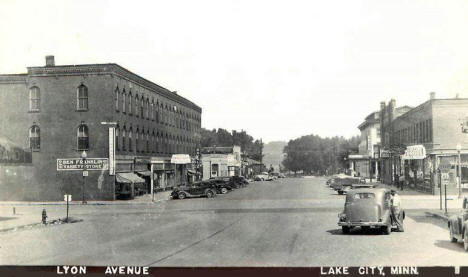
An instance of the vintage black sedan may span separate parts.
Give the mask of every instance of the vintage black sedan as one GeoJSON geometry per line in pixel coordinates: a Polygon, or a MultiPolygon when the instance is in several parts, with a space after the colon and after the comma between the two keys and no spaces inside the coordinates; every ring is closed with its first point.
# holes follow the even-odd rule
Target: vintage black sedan
{"type": "Polygon", "coordinates": [[[230,191],[238,187],[232,182],[231,182],[229,178],[210,178],[209,181],[215,185],[218,193],[223,194],[225,194],[230,191]]]}
{"type": "MultiPolygon", "coordinates": [[[[384,188],[359,188],[361,189],[350,190],[346,196],[346,200],[344,208],[344,212],[338,215],[339,219],[338,225],[341,226],[344,234],[348,234],[353,227],[361,227],[361,229],[378,228],[385,234],[390,234],[393,228],[403,231],[403,226],[399,227],[392,218],[391,207],[391,190],[384,188]]],[[[402,225],[405,214],[402,209],[398,216],[402,225]]]]}
{"type": "Polygon", "coordinates": [[[188,197],[201,197],[206,196],[204,197],[211,198],[217,195],[217,189],[215,184],[208,180],[209,181],[201,181],[190,184],[182,185],[174,188],[170,195],[174,199],[184,199],[188,197]]]}
{"type": "Polygon", "coordinates": [[[448,221],[448,226],[450,234],[450,242],[456,242],[458,241],[463,242],[465,251],[468,251],[468,200],[465,196],[463,203],[463,210],[459,214],[451,216],[448,221]]]}

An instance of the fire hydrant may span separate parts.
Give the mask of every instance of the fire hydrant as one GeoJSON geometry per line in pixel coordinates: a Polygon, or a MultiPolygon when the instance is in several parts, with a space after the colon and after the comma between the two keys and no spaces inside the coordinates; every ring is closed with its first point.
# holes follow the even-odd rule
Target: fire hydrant
{"type": "Polygon", "coordinates": [[[47,223],[47,216],[46,211],[47,210],[43,209],[42,214],[42,223],[45,224],[47,223]]]}

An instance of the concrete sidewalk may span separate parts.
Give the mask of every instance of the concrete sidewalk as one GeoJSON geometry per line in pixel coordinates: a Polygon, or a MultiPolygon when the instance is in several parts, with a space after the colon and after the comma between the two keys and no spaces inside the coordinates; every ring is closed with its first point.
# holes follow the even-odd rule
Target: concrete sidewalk
{"type": "MultiPolygon", "coordinates": [[[[0,232],[13,231],[20,229],[26,229],[41,226],[42,214],[44,208],[47,214],[47,221],[50,222],[56,220],[66,218],[66,202],[38,202],[16,201],[0,201],[0,232]]],[[[85,214],[99,212],[99,206],[105,206],[109,207],[113,206],[138,205],[156,205],[161,202],[170,199],[170,195],[171,191],[164,191],[155,194],[153,203],[150,195],[143,195],[131,200],[101,201],[90,201],[86,204],[82,204],[81,201],[72,201],[70,204],[70,216],[75,217],[81,217],[85,214]]]]}
{"type": "MultiPolygon", "coordinates": [[[[112,201],[100,200],[96,201],[92,200],[87,202],[86,204],[82,204],[82,200],[75,200],[70,202],[69,205],[124,205],[147,204],[152,204],[151,200],[152,196],[149,194],[144,194],[146,195],[139,196],[129,200],[116,200],[112,201]]],[[[0,206],[21,206],[42,205],[40,206],[49,205],[66,205],[66,201],[46,201],[42,202],[36,201],[0,201],[0,206]]],[[[158,202],[166,200],[170,198],[171,191],[163,191],[154,194],[154,202],[158,202]]]]}

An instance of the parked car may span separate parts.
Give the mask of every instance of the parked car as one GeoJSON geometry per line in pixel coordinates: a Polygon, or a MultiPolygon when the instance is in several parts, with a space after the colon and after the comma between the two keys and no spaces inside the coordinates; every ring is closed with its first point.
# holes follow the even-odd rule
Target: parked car
{"type": "Polygon", "coordinates": [[[237,185],[232,182],[229,178],[210,178],[210,180],[209,181],[213,183],[216,187],[217,191],[218,192],[216,193],[225,194],[229,191],[234,189],[237,188],[237,185]]]}
{"type": "Polygon", "coordinates": [[[353,184],[359,184],[360,182],[360,178],[351,177],[347,176],[349,177],[335,178],[334,181],[330,186],[340,194],[344,194],[345,190],[349,189],[353,184]]]}
{"type": "Polygon", "coordinates": [[[249,184],[249,183],[245,177],[241,176],[232,176],[231,179],[232,183],[233,182],[240,187],[244,187],[249,184]]]}
{"type": "Polygon", "coordinates": [[[269,179],[269,177],[268,173],[265,174],[263,173],[259,174],[258,174],[254,176],[254,180],[257,181],[264,181],[268,179],[269,179]]]}
{"type": "Polygon", "coordinates": [[[451,216],[448,221],[448,225],[450,237],[450,241],[454,243],[458,241],[463,243],[465,251],[468,251],[468,198],[465,197],[463,203],[462,210],[459,214],[451,216]]]}
{"type": "Polygon", "coordinates": [[[186,185],[175,187],[171,193],[172,199],[184,199],[188,197],[201,197],[205,196],[209,198],[216,196],[217,190],[216,185],[212,183],[213,182],[209,181],[201,181],[186,185]]]}
{"type": "Polygon", "coordinates": [[[351,190],[362,188],[372,188],[376,187],[376,184],[370,184],[372,183],[367,184],[363,184],[361,183],[359,184],[353,184],[350,186],[343,186],[342,190],[344,193],[348,193],[350,189],[351,190]]]}
{"type": "MultiPolygon", "coordinates": [[[[391,190],[386,188],[358,188],[360,189],[350,190],[346,196],[346,201],[344,207],[344,212],[338,215],[339,219],[338,225],[341,226],[344,234],[348,234],[353,227],[361,227],[362,229],[373,228],[380,228],[384,234],[390,234],[393,228],[399,229],[396,223],[392,218],[391,213],[391,190]]],[[[405,217],[405,213],[402,208],[398,217],[402,225],[405,217]]]]}

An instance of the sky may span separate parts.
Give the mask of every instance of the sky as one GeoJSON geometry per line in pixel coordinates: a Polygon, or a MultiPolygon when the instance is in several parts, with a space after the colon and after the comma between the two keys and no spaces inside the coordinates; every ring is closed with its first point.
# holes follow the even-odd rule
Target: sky
{"type": "Polygon", "coordinates": [[[0,73],[25,73],[28,66],[44,66],[46,55],[54,55],[56,64],[116,63],[141,76],[178,93],[202,107],[202,127],[212,129],[244,130],[255,138],[266,141],[284,141],[311,134],[348,137],[359,134],[358,126],[368,114],[379,109],[381,101],[396,100],[397,106],[404,105],[416,106],[429,99],[429,92],[436,92],[436,98],[468,97],[468,1],[395,0],[387,1],[361,1],[345,0],[317,1],[225,0],[169,1],[66,1],[34,1],[0,0],[0,73]]]}

